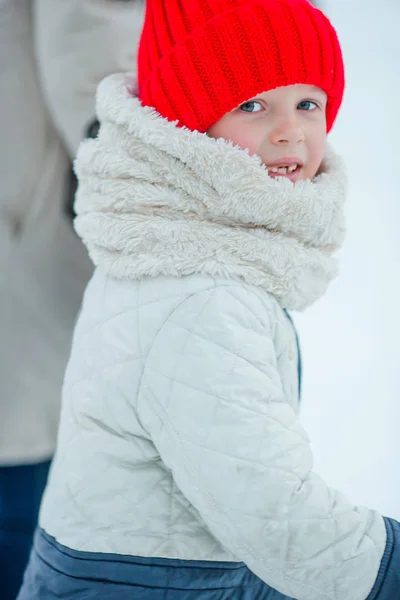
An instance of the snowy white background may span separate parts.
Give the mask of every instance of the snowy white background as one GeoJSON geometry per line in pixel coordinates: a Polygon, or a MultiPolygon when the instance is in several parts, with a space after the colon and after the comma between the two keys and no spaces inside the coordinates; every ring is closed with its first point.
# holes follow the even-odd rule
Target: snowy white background
{"type": "Polygon", "coordinates": [[[335,149],[345,157],[349,172],[350,185],[347,209],[347,240],[339,255],[341,263],[340,275],[325,297],[305,313],[294,315],[302,343],[304,366],[303,402],[301,420],[311,438],[315,461],[315,470],[330,484],[344,492],[354,503],[367,505],[393,518],[400,519],[400,348],[400,199],[398,178],[400,174],[400,0],[320,0],[321,7],[331,19],[338,33],[344,53],[347,75],[347,87],[343,108],[330,138],[335,149]]]}

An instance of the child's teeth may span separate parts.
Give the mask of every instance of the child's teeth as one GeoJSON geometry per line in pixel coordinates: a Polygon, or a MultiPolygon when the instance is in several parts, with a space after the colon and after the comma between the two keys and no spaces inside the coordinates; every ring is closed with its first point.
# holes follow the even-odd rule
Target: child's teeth
{"type": "Polygon", "coordinates": [[[297,168],[298,166],[299,165],[295,164],[290,166],[284,167],[269,167],[269,171],[273,173],[278,173],[282,175],[287,175],[285,174],[294,172],[297,168]]]}

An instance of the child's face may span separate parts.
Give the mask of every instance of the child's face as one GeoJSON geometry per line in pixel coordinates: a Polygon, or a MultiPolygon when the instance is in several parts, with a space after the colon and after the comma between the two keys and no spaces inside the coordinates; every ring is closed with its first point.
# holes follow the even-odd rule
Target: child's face
{"type": "Polygon", "coordinates": [[[270,177],[285,177],[294,182],[299,180],[312,179],[318,172],[324,155],[326,142],[326,111],[327,95],[319,88],[310,85],[296,84],[275,89],[259,94],[225,115],[210,128],[207,133],[210,137],[227,139],[243,148],[248,148],[251,154],[257,154],[268,168],[270,177]]]}

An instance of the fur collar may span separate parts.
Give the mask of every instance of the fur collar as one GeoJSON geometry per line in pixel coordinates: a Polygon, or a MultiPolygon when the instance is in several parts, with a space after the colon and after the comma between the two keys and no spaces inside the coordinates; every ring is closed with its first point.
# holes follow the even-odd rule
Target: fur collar
{"type": "Polygon", "coordinates": [[[284,308],[302,310],[322,295],[336,273],[336,261],[331,255],[342,243],[344,232],[343,206],[346,186],[346,178],[341,160],[328,150],[320,173],[312,182],[304,181],[293,184],[287,180],[271,179],[260,159],[223,140],[211,139],[204,134],[177,127],[148,107],[143,107],[133,93],[134,78],[126,75],[111,75],[99,85],[96,114],[102,124],[98,139],[85,141],[81,146],[76,162],[79,185],[76,204],[76,230],[87,246],[92,260],[115,278],[139,278],[146,275],[183,276],[196,273],[239,279],[264,288],[275,296],[284,308]]]}

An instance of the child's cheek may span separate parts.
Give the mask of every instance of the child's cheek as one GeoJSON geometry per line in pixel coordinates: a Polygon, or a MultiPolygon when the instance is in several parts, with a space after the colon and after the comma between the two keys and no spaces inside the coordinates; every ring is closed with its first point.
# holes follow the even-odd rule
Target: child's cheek
{"type": "Polygon", "coordinates": [[[248,149],[251,154],[259,154],[260,148],[262,145],[262,141],[260,138],[259,130],[255,129],[254,132],[247,124],[239,123],[234,119],[222,119],[210,128],[208,132],[207,132],[210,137],[217,138],[222,138],[233,143],[243,149],[248,149]]]}
{"type": "Polygon", "coordinates": [[[247,127],[245,128],[238,127],[235,131],[231,133],[231,139],[234,144],[237,145],[243,149],[248,149],[251,155],[255,154],[259,154],[260,148],[262,144],[258,136],[260,135],[252,134],[247,127]]]}

